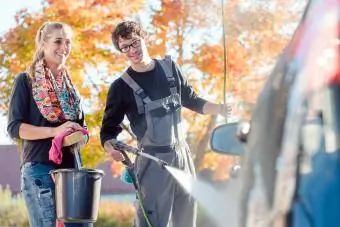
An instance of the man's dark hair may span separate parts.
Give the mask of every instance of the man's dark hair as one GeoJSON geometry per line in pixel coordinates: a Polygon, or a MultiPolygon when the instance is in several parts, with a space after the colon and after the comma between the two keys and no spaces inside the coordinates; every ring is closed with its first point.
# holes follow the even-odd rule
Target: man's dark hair
{"type": "Polygon", "coordinates": [[[147,33],[142,27],[140,23],[133,21],[124,21],[120,23],[119,23],[113,31],[111,37],[114,45],[120,52],[120,49],[118,45],[118,40],[120,37],[124,39],[129,39],[134,35],[136,35],[142,38],[144,38],[147,34],[147,33]]]}

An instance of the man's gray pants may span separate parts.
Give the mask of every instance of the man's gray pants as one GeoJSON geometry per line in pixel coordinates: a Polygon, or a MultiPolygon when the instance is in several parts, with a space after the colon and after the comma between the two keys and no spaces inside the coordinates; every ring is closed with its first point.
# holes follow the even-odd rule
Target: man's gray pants
{"type": "MultiPolygon", "coordinates": [[[[165,168],[161,168],[158,164],[145,158],[138,156],[135,163],[135,170],[139,179],[143,206],[152,227],[196,227],[196,204],[193,198],[188,194],[183,189],[165,168]]],[[[185,144],[175,150],[177,152],[157,153],[153,153],[153,155],[167,162],[170,166],[178,168],[194,176],[195,176],[195,170],[188,145],[185,144]]],[[[142,212],[140,201],[137,199],[135,204],[136,210],[135,227],[149,227],[142,212]]]]}

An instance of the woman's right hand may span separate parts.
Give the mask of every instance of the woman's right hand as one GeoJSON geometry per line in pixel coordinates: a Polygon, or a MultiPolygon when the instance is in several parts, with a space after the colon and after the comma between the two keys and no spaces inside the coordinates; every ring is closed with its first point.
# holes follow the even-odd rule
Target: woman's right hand
{"type": "Polygon", "coordinates": [[[70,121],[68,121],[66,122],[61,125],[57,127],[53,128],[53,132],[54,136],[56,136],[61,133],[69,130],[81,130],[82,128],[78,123],[70,121]]]}

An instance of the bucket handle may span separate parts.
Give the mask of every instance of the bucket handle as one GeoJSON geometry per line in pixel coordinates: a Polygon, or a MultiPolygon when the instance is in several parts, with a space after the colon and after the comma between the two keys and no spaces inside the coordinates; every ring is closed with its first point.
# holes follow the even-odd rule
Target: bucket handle
{"type": "Polygon", "coordinates": [[[49,170],[49,175],[50,175],[54,183],[55,183],[55,173],[53,171],[55,170],[51,170],[50,172],[49,170]]]}

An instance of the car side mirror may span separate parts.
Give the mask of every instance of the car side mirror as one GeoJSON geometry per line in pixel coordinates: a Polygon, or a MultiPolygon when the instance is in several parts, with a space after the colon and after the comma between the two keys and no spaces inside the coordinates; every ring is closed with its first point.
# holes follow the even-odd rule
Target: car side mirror
{"type": "Polygon", "coordinates": [[[213,130],[211,139],[210,144],[212,150],[218,153],[226,154],[231,155],[242,156],[244,153],[244,146],[247,141],[247,138],[250,131],[250,122],[235,122],[219,126],[213,130]]]}

